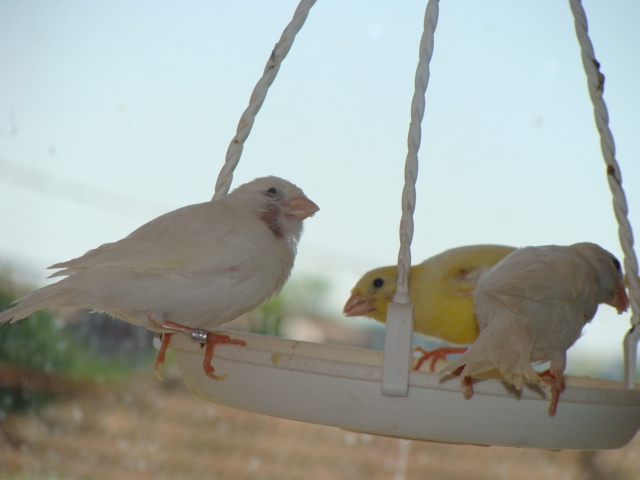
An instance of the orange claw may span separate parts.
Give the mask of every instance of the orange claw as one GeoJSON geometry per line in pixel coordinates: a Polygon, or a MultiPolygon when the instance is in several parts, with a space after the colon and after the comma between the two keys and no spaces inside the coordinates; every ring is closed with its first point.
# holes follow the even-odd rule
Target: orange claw
{"type": "Polygon", "coordinates": [[[162,341],[161,346],[154,365],[154,370],[156,375],[158,379],[163,380],[163,379],[158,370],[159,365],[164,364],[166,357],[166,352],[168,348],[171,338],[173,334],[169,333],[163,333],[162,336],[162,341]]]}
{"type": "MultiPolygon", "coordinates": [[[[473,383],[470,376],[461,377],[463,378],[461,384],[463,388],[463,392],[464,398],[468,400],[474,395],[473,383]]],[[[462,372],[466,365],[462,365],[462,366],[458,368],[451,373],[453,375],[461,375],[462,372]]]]}
{"type": "Polygon", "coordinates": [[[467,347],[440,347],[429,351],[419,346],[413,350],[422,353],[413,369],[415,370],[419,370],[424,362],[430,359],[429,371],[434,373],[436,363],[440,360],[446,360],[447,356],[451,354],[461,354],[467,351],[467,347]]]}
{"type": "Polygon", "coordinates": [[[203,364],[205,373],[210,377],[217,380],[226,378],[226,374],[221,376],[215,375],[214,372],[215,370],[211,363],[213,358],[215,344],[230,344],[246,346],[246,342],[244,340],[232,339],[227,334],[216,334],[208,331],[207,335],[207,339],[205,343],[206,347],[205,356],[203,364]]]}
{"type": "MultiPolygon", "coordinates": [[[[227,334],[217,334],[210,332],[206,332],[206,341],[201,345],[206,347],[205,356],[203,364],[205,373],[210,377],[217,380],[225,378],[227,375],[219,376],[214,374],[215,369],[211,364],[213,357],[215,345],[219,343],[224,344],[230,344],[246,346],[245,340],[231,339],[227,334]]],[[[164,316],[162,312],[150,311],[148,314],[149,321],[156,327],[181,332],[192,335],[197,329],[172,322],[164,320],[164,316]]],[[[165,362],[166,352],[170,342],[170,339],[173,333],[163,333],[162,342],[154,367],[157,377],[161,380],[163,379],[158,372],[158,366],[165,362]]],[[[202,329],[200,332],[205,333],[202,329]]]]}
{"type": "Polygon", "coordinates": [[[473,385],[471,378],[471,377],[466,376],[468,377],[463,377],[462,381],[462,385],[464,389],[464,395],[465,399],[469,399],[473,396],[474,392],[473,385]]]}
{"type": "Polygon", "coordinates": [[[540,378],[547,383],[551,385],[551,398],[550,405],[548,411],[549,416],[555,416],[560,395],[566,388],[563,375],[554,375],[549,369],[539,373],[540,378]]]}

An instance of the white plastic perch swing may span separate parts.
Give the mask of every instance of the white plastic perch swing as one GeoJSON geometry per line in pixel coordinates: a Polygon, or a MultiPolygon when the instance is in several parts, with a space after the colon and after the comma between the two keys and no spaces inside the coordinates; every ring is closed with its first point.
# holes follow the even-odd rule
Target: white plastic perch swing
{"type": "MultiPolygon", "coordinates": [[[[202,349],[183,335],[174,335],[171,344],[177,351],[177,360],[185,382],[196,395],[208,401],[258,413],[388,436],[446,442],[560,449],[608,449],[621,447],[631,440],[640,426],[640,389],[634,388],[637,343],[640,337],[640,329],[631,329],[624,341],[626,383],[568,376],[557,414],[551,418],[547,413],[549,394],[536,385],[526,385],[520,393],[496,378],[479,379],[474,385],[475,395],[469,400],[464,399],[458,378],[441,378],[437,373],[410,370],[413,307],[408,298],[408,274],[411,262],[410,248],[413,232],[413,216],[420,130],[438,13],[438,0],[428,0],[411,112],[400,230],[399,276],[396,295],[389,309],[384,352],[296,341],[267,336],[234,332],[232,336],[246,341],[246,346],[218,345],[214,361],[215,370],[229,375],[222,382],[211,379],[202,370],[202,349]]],[[[598,128],[623,249],[632,309],[632,326],[638,325],[640,308],[637,261],[633,249],[633,238],[627,216],[627,208],[602,93],[602,78],[587,32],[586,16],[579,0],[570,0],[598,128]]],[[[268,61],[264,74],[253,91],[249,106],[242,116],[218,180],[214,198],[227,193],[235,167],[256,115],[277,72],[315,0],[302,0],[268,61]]]]}

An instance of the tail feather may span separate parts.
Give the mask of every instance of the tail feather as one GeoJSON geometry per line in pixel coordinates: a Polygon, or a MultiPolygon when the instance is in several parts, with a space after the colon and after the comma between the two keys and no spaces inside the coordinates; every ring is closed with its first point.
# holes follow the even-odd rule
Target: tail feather
{"type": "Polygon", "coordinates": [[[460,368],[464,367],[460,375],[464,377],[475,375],[497,368],[508,383],[512,384],[519,390],[522,386],[523,381],[535,383],[541,383],[540,377],[531,366],[531,355],[533,340],[529,328],[520,322],[510,319],[506,321],[495,320],[482,331],[478,338],[458,360],[450,364],[440,371],[441,374],[449,374],[460,368]]]}
{"type": "Polygon", "coordinates": [[[68,290],[61,287],[59,283],[55,283],[34,291],[16,300],[12,303],[13,307],[1,312],[0,313],[0,324],[7,322],[13,323],[26,317],[40,310],[62,306],[67,302],[70,296],[68,290]]]}

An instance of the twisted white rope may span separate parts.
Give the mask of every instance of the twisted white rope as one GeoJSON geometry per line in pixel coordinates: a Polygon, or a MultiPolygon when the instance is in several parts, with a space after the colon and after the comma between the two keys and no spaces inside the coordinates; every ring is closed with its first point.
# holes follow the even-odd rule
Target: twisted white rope
{"type": "Polygon", "coordinates": [[[634,383],[637,346],[640,336],[640,328],[635,328],[640,322],[640,282],[638,278],[638,262],[633,248],[634,242],[632,230],[628,217],[628,208],[624,191],[622,187],[622,179],[620,169],[615,157],[615,145],[609,125],[608,112],[603,97],[605,76],[600,72],[600,65],[595,56],[593,46],[588,35],[588,28],[586,14],[579,0],[569,0],[570,6],[573,13],[576,33],[581,50],[583,67],[587,76],[588,89],[594,109],[595,122],[601,139],[601,150],[606,166],[607,179],[612,193],[614,211],[619,227],[618,231],[620,243],[624,254],[624,262],[627,284],[632,312],[631,319],[632,327],[625,339],[624,345],[625,365],[625,380],[628,388],[632,388],[634,383]]]}
{"type": "Polygon", "coordinates": [[[230,144],[227,151],[224,164],[217,179],[213,200],[227,194],[233,178],[233,173],[240,159],[244,144],[252,128],[255,118],[265,99],[269,88],[272,84],[279,70],[281,63],[288,53],[298,32],[299,32],[307,18],[310,10],[317,0],[301,0],[294,14],[292,19],[283,32],[279,41],[275,46],[265,67],[263,75],[255,86],[250,98],[249,104],[241,116],[235,135],[230,144]]]}
{"type": "Polygon", "coordinates": [[[408,396],[409,372],[411,368],[411,344],[413,328],[413,308],[408,295],[409,287],[408,280],[411,264],[411,254],[410,249],[414,229],[413,214],[415,209],[416,193],[415,187],[418,171],[418,154],[421,138],[421,123],[425,109],[425,96],[430,74],[429,63],[433,54],[435,29],[437,24],[439,9],[438,0],[429,0],[425,13],[424,27],[419,49],[419,60],[415,76],[415,88],[411,108],[411,121],[408,136],[408,152],[405,163],[405,181],[402,197],[402,215],[400,225],[400,249],[398,259],[398,280],[395,295],[387,310],[387,324],[385,340],[382,389],[383,395],[398,396],[408,396]]]}
{"type": "Polygon", "coordinates": [[[400,248],[398,258],[398,278],[396,292],[393,301],[397,303],[409,303],[408,288],[408,278],[411,265],[411,252],[410,248],[414,231],[413,215],[415,210],[416,194],[416,183],[418,172],[418,153],[421,141],[421,122],[423,118],[425,109],[425,96],[430,76],[430,62],[433,54],[434,44],[434,35],[437,24],[439,12],[439,0],[429,0],[425,13],[423,34],[421,40],[419,50],[419,61],[416,71],[414,84],[415,88],[411,106],[411,121],[407,140],[408,148],[405,164],[404,178],[405,182],[402,195],[402,214],[400,226],[400,248]]]}

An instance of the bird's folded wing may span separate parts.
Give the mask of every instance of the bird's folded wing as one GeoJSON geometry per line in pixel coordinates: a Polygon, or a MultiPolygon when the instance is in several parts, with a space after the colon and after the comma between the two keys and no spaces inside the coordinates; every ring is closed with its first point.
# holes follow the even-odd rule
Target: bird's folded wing
{"type": "Polygon", "coordinates": [[[553,263],[551,268],[544,262],[537,263],[511,276],[507,275],[499,279],[499,286],[494,287],[488,286],[483,293],[502,302],[511,310],[516,313],[523,313],[525,302],[529,301],[551,303],[559,301],[574,300],[583,294],[583,278],[590,274],[585,269],[583,264],[570,257],[557,257],[553,263]]]}
{"type": "MultiPolygon", "coordinates": [[[[108,243],[89,251],[82,256],[72,260],[56,264],[50,267],[64,269],[51,275],[51,277],[70,275],[76,271],[88,268],[107,268],[145,270],[168,269],[188,269],[191,273],[219,271],[231,267],[239,260],[235,254],[239,249],[240,228],[251,233],[252,226],[244,223],[236,225],[232,222],[223,220],[224,214],[233,215],[234,212],[211,208],[212,204],[208,203],[192,205],[168,213],[142,226],[123,239],[113,243],[108,243]]],[[[256,221],[256,226],[260,229],[260,224],[256,221]]]]}

